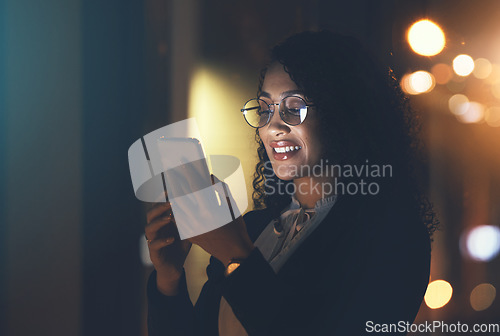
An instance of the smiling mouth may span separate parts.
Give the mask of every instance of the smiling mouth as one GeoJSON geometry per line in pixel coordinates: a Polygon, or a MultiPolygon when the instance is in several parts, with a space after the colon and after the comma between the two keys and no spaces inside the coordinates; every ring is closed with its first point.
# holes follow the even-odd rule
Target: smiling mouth
{"type": "Polygon", "coordinates": [[[282,147],[275,147],[273,148],[275,153],[283,153],[297,151],[301,149],[303,147],[299,146],[284,146],[282,147]]]}
{"type": "Polygon", "coordinates": [[[289,140],[281,140],[279,141],[274,141],[270,143],[270,147],[273,149],[272,153],[273,159],[280,161],[284,161],[289,159],[295,156],[303,147],[289,140]]]}

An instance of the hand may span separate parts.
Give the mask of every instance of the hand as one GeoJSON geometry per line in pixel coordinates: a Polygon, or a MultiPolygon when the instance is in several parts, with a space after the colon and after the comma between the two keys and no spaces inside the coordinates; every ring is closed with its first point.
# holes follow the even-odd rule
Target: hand
{"type": "MultiPolygon", "coordinates": [[[[216,229],[188,239],[192,243],[198,245],[210,254],[222,262],[226,268],[231,259],[245,259],[250,254],[254,247],[254,246],[247,232],[245,223],[242,216],[240,216],[229,223],[216,229]]],[[[231,206],[230,197],[231,197],[228,186],[223,182],[226,192],[227,190],[226,198],[231,212],[234,213],[231,206]]],[[[214,184],[220,181],[212,174],[212,183],[214,184]]]]}
{"type": "Polygon", "coordinates": [[[157,286],[159,291],[165,295],[174,295],[177,293],[179,280],[182,274],[183,265],[192,245],[188,240],[180,240],[176,227],[170,203],[155,203],[147,213],[147,225],[145,229],[145,233],[148,245],[151,260],[157,272],[157,286]]]}

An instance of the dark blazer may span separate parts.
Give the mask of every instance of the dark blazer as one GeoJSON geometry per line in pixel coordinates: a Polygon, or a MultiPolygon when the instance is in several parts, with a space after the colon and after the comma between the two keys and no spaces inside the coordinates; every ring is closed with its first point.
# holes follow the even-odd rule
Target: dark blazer
{"type": "MultiPolygon", "coordinates": [[[[151,273],[148,283],[148,328],[150,336],[165,335],[218,335],[218,318],[221,295],[225,297],[249,335],[365,335],[378,324],[396,324],[396,332],[383,334],[405,334],[402,328],[406,322],[412,323],[418,311],[429,280],[430,256],[430,242],[428,233],[419,216],[394,197],[393,201],[376,200],[374,196],[355,197],[341,196],[323,221],[288,260],[276,275],[257,247],[251,254],[227,279],[223,276],[224,266],[213,256],[207,269],[208,278],[194,308],[189,298],[184,273],[181,280],[180,293],[173,297],[164,296],[156,290],[156,272],[151,273]]],[[[244,217],[250,237],[254,242],[273,217],[268,209],[248,212],[244,217]]]]}

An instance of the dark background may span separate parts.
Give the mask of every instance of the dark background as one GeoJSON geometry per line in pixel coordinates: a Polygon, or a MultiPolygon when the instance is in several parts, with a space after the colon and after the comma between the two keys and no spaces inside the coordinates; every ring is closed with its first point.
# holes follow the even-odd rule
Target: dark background
{"type": "MultiPolygon", "coordinates": [[[[211,64],[232,69],[234,78],[256,88],[260,68],[266,63],[269,48],[290,34],[304,30],[325,28],[358,37],[384,65],[392,67],[398,77],[419,69],[429,70],[436,62],[449,62],[459,53],[488,58],[492,63],[500,63],[500,2],[494,0],[472,1],[373,1],[369,0],[341,1],[315,0],[306,1],[150,0],[50,0],[44,1],[0,0],[0,335],[145,335],[144,298],[145,278],[151,269],[141,264],[138,245],[145,221],[141,203],[135,199],[130,181],[127,157],[128,147],[141,136],[166,124],[186,118],[191,73],[197,65],[211,64]],[[406,41],[405,32],[414,21],[428,17],[440,24],[447,36],[447,46],[441,54],[433,57],[418,56],[411,51],[406,41]]],[[[423,138],[427,145],[431,183],[429,193],[437,208],[443,227],[435,236],[431,280],[444,279],[453,285],[453,298],[442,309],[432,310],[423,303],[417,321],[442,320],[448,322],[499,323],[500,306],[498,297],[487,310],[478,312],[472,309],[469,300],[471,290],[480,283],[489,283],[500,289],[500,257],[486,263],[472,261],[462,256],[459,247],[460,237],[466,230],[481,224],[500,225],[500,128],[481,124],[461,124],[447,109],[448,92],[438,87],[431,93],[411,98],[423,124],[423,138]]],[[[466,89],[479,91],[489,89],[470,79],[466,89]]],[[[488,103],[499,104],[493,97],[488,103]]]]}

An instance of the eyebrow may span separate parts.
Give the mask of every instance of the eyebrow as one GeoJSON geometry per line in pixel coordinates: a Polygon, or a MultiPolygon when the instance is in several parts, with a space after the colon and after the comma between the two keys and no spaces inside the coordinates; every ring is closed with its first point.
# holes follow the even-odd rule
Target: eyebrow
{"type": "MultiPolygon", "coordinates": [[[[283,98],[288,96],[297,95],[304,95],[304,92],[301,90],[287,90],[289,91],[285,91],[280,94],[280,98],[283,98]]],[[[271,98],[271,96],[268,92],[264,91],[263,90],[260,94],[260,98],[261,97],[271,98]]]]}

